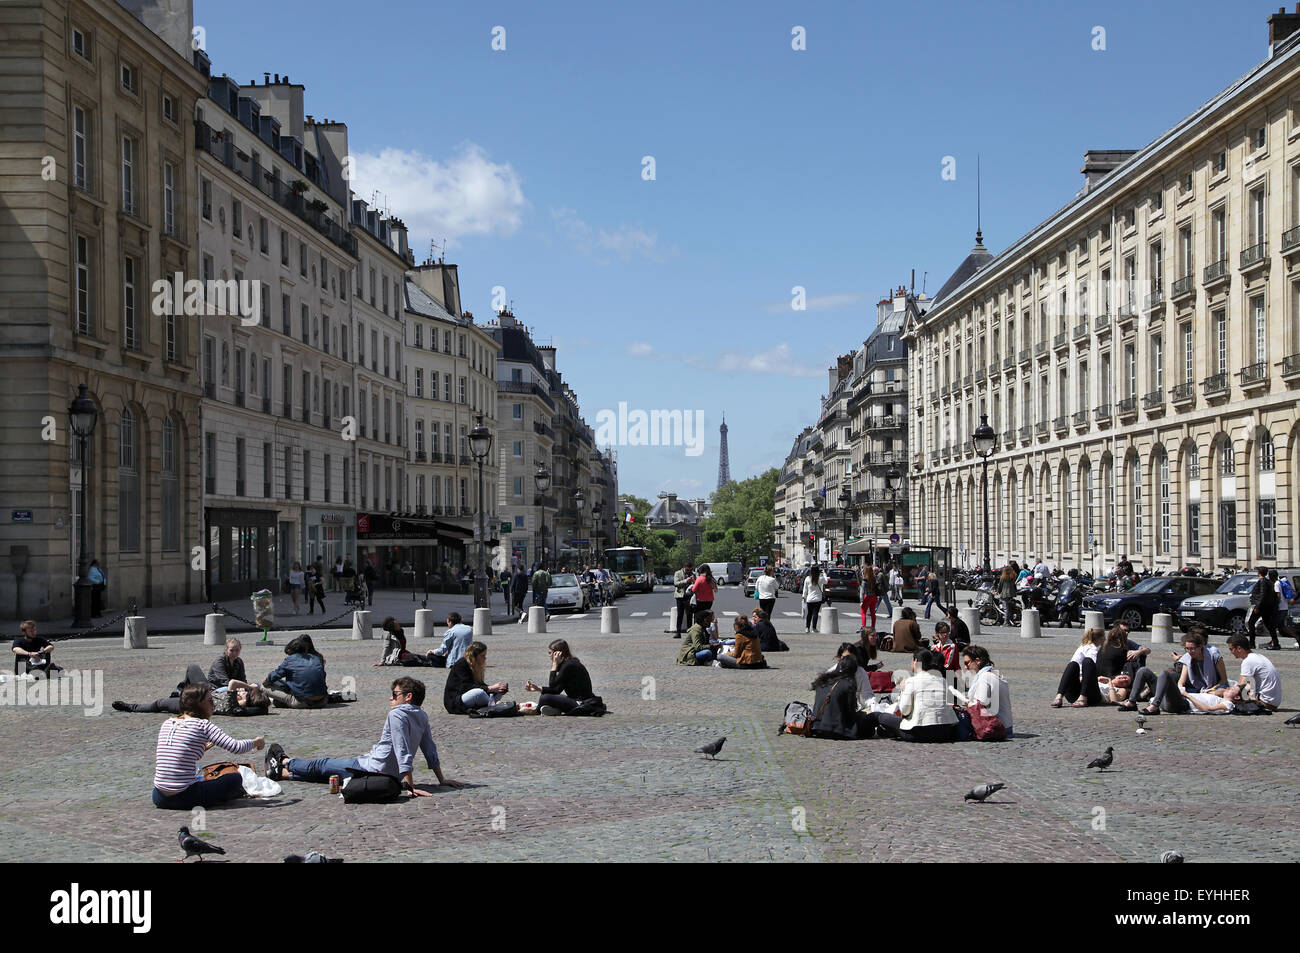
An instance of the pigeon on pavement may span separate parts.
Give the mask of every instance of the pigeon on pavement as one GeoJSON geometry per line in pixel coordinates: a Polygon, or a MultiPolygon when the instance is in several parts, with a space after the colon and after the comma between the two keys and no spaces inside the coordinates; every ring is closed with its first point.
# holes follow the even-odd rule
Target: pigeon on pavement
{"type": "Polygon", "coordinates": [[[192,836],[187,826],[182,826],[178,832],[178,841],[186,856],[180,861],[183,862],[192,856],[198,856],[201,863],[203,853],[225,854],[225,850],[216,845],[207,843],[199,838],[192,836]]]}
{"type": "Polygon", "coordinates": [[[1285,721],[1284,724],[1288,726],[1300,726],[1300,712],[1285,721]]]}
{"type": "Polygon", "coordinates": [[[720,752],[726,740],[725,735],[708,744],[694,750],[694,753],[702,753],[706,754],[712,759],[720,752]]]}
{"type": "Polygon", "coordinates": [[[982,803],[989,797],[998,791],[1006,787],[1006,783],[996,782],[994,783],[984,783],[974,788],[965,795],[964,801],[973,799],[982,803]]]}
{"type": "Polygon", "coordinates": [[[1160,859],[1161,863],[1184,863],[1184,856],[1179,852],[1175,850],[1170,850],[1162,853],[1160,859]]]}
{"type": "Polygon", "coordinates": [[[1147,717],[1143,714],[1138,714],[1136,718],[1137,730],[1138,733],[1145,733],[1145,724],[1147,721],[1147,717]]]}
{"type": "Polygon", "coordinates": [[[342,858],[329,858],[317,851],[311,851],[305,856],[295,854],[286,856],[283,861],[286,863],[340,863],[344,862],[342,858]]]}
{"type": "Polygon", "coordinates": [[[1113,748],[1108,746],[1103,755],[1091,761],[1087,766],[1088,769],[1097,768],[1102,771],[1111,766],[1113,762],[1113,748]]]}

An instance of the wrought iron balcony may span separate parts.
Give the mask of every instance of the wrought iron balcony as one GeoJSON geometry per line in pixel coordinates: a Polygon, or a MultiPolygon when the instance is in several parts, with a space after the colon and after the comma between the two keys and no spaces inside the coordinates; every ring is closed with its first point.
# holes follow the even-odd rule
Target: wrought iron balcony
{"type": "Polygon", "coordinates": [[[420,463],[426,462],[427,458],[426,452],[422,450],[415,450],[415,462],[420,463]]]}
{"type": "Polygon", "coordinates": [[[967,389],[971,388],[973,381],[973,376],[970,374],[966,374],[963,379],[963,388],[967,389]]]}
{"type": "Polygon", "coordinates": [[[1173,404],[1178,405],[1194,400],[1195,394],[1195,389],[1194,382],[1188,382],[1177,385],[1170,390],[1170,397],[1173,404]]]}
{"type": "Polygon", "coordinates": [[[1195,293],[1195,285],[1194,274],[1189,274],[1174,281],[1171,287],[1171,297],[1174,301],[1195,293]]]}
{"type": "Polygon", "coordinates": [[[1024,425],[1019,430],[1019,441],[1026,442],[1030,440],[1032,429],[1029,425],[1024,425]]]}
{"type": "Polygon", "coordinates": [[[1056,334],[1053,340],[1053,349],[1059,351],[1068,346],[1070,338],[1068,333],[1063,331],[1057,334],[1056,334]]]}
{"type": "Polygon", "coordinates": [[[1207,397],[1225,395],[1228,391],[1228,375],[1226,372],[1209,376],[1202,381],[1202,389],[1203,395],[1207,397]]]}
{"type": "Polygon", "coordinates": [[[1133,321],[1136,315],[1136,310],[1134,302],[1130,301],[1120,306],[1116,315],[1116,324],[1121,327],[1125,326],[1133,321]]]}
{"type": "Polygon", "coordinates": [[[974,377],[975,383],[983,383],[988,377],[984,368],[981,368],[975,372],[974,377]]]}
{"type": "Polygon", "coordinates": [[[1093,324],[1095,333],[1100,334],[1108,332],[1111,326],[1111,316],[1108,312],[1098,315],[1093,324]]]}
{"type": "Polygon", "coordinates": [[[1039,341],[1034,346],[1034,353],[1036,357],[1043,357],[1047,355],[1048,346],[1046,341],[1039,341]]]}
{"type": "Polygon", "coordinates": [[[1059,432],[1063,432],[1067,430],[1069,425],[1069,419],[1067,415],[1061,415],[1055,418],[1053,426],[1055,431],[1059,432]]]}
{"type": "Polygon", "coordinates": [[[1048,423],[1045,421],[1040,421],[1035,424],[1035,431],[1038,436],[1045,436],[1048,431],[1048,423]]]}
{"type": "Polygon", "coordinates": [[[1153,290],[1145,297],[1145,307],[1148,311],[1161,306],[1165,303],[1164,291],[1160,281],[1153,282],[1153,290]]]}
{"type": "Polygon", "coordinates": [[[1155,390],[1144,395],[1142,399],[1143,408],[1149,412],[1163,410],[1164,404],[1164,396],[1163,392],[1159,390],[1155,390]]]}
{"type": "Polygon", "coordinates": [[[1116,402],[1116,411],[1118,416],[1122,417],[1135,415],[1137,408],[1137,400],[1136,396],[1130,396],[1116,402]]]}
{"type": "Polygon", "coordinates": [[[988,366],[987,371],[987,377],[991,379],[999,375],[1001,370],[999,363],[995,358],[988,366]]]}
{"type": "Polygon", "coordinates": [[[1029,362],[1031,358],[1031,348],[1024,348],[1019,351],[1018,357],[1018,361],[1021,365],[1029,362]]]}
{"type": "Polygon", "coordinates": [[[1089,419],[1089,412],[1086,410],[1073,413],[1073,425],[1077,428],[1084,428],[1088,425],[1089,419]]]}
{"type": "Polygon", "coordinates": [[[1206,266],[1203,271],[1203,284],[1209,286],[1227,278],[1229,274],[1229,263],[1227,257],[1206,266]]]}
{"type": "Polygon", "coordinates": [[[1008,447],[1012,445],[1015,437],[1015,433],[1014,429],[1007,429],[1002,436],[1002,443],[1003,447],[1008,447]]]}
{"type": "Polygon", "coordinates": [[[1097,406],[1093,412],[1094,418],[1099,425],[1110,420],[1112,411],[1111,405],[1108,403],[1097,406]]]}
{"type": "Polygon", "coordinates": [[[1281,363],[1282,371],[1282,377],[1287,380],[1295,379],[1300,376],[1300,353],[1285,356],[1281,363]]]}
{"type": "Polygon", "coordinates": [[[1007,355],[1002,362],[1002,368],[1005,370],[1009,370],[1014,367],[1016,362],[1014,357],[1007,355]]]}
{"type": "Polygon", "coordinates": [[[1281,243],[1281,252],[1286,253],[1300,247],[1300,225],[1283,233],[1281,243]]]}
{"type": "Polygon", "coordinates": [[[1266,362],[1258,362],[1242,369],[1240,373],[1241,382],[1243,389],[1257,387],[1264,385],[1268,382],[1268,371],[1266,362]]]}
{"type": "Polygon", "coordinates": [[[1265,263],[1267,259],[1267,242],[1261,242],[1242,250],[1240,257],[1240,268],[1244,271],[1252,269],[1265,263]]]}
{"type": "Polygon", "coordinates": [[[1072,335],[1072,339],[1077,341],[1087,336],[1089,329],[1089,323],[1085,320],[1073,327],[1072,335]]]}
{"type": "Polygon", "coordinates": [[[940,450],[934,450],[930,452],[930,460],[931,464],[935,464],[939,462],[940,458],[940,450]]]}

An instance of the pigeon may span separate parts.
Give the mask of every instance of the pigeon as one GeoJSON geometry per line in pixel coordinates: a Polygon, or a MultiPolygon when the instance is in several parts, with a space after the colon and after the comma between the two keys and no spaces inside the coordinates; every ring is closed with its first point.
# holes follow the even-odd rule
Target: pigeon
{"type": "Polygon", "coordinates": [[[1136,716],[1137,732],[1138,734],[1145,733],[1145,723],[1147,722],[1147,718],[1143,713],[1136,716]]]}
{"type": "Polygon", "coordinates": [[[720,752],[726,740],[725,735],[710,743],[696,749],[695,748],[693,753],[703,753],[708,755],[712,759],[720,752]]]}
{"type": "Polygon", "coordinates": [[[343,858],[329,858],[317,851],[311,851],[305,856],[295,854],[286,856],[283,861],[286,863],[307,863],[311,864],[320,863],[343,863],[343,858]]]}
{"type": "Polygon", "coordinates": [[[1284,724],[1288,726],[1300,726],[1300,712],[1285,721],[1284,724]]]}
{"type": "Polygon", "coordinates": [[[965,795],[964,801],[973,799],[981,803],[998,791],[1006,787],[1007,784],[1000,782],[994,783],[984,783],[974,788],[965,795]]]}
{"type": "Polygon", "coordinates": [[[192,836],[188,827],[183,825],[178,832],[178,841],[186,856],[180,861],[183,862],[192,856],[197,855],[202,863],[202,855],[206,853],[225,854],[225,850],[217,846],[206,842],[196,837],[192,836]]]}
{"type": "Polygon", "coordinates": [[[1091,761],[1087,766],[1088,769],[1097,768],[1102,771],[1111,766],[1113,762],[1113,747],[1108,747],[1103,755],[1091,761]]]}
{"type": "Polygon", "coordinates": [[[1179,852],[1175,850],[1170,850],[1162,853],[1160,859],[1160,863],[1184,863],[1184,856],[1179,852]]]}

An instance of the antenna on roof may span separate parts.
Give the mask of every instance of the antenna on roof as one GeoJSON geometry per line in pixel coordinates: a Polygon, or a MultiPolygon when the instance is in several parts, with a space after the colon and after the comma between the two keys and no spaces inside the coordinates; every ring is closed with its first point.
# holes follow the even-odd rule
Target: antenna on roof
{"type": "Polygon", "coordinates": [[[981,213],[981,170],[980,155],[977,153],[977,223],[976,244],[982,244],[981,213]]]}
{"type": "Polygon", "coordinates": [[[922,294],[925,294],[926,282],[928,275],[928,270],[923,273],[923,287],[922,294]]]}

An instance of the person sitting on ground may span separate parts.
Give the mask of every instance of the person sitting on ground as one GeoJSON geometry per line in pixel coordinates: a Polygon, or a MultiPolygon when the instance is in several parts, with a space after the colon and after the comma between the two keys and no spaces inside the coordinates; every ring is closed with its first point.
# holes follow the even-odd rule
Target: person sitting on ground
{"type": "Polygon", "coordinates": [[[263,684],[276,707],[291,708],[321,708],[329,702],[324,656],[317,651],[310,636],[303,634],[290,641],[284,648],[286,659],[268,675],[263,684]]]}
{"type": "Polygon", "coordinates": [[[968,707],[978,702],[986,714],[995,716],[1000,719],[1005,727],[1005,738],[1013,738],[1013,717],[1009,684],[995,667],[986,649],[977,645],[970,645],[961,650],[962,664],[965,671],[973,676],[965,693],[968,707]]]}
{"type": "Polygon", "coordinates": [[[1089,628],[1084,633],[1079,645],[1063,672],[1058,685],[1058,691],[1050,706],[1054,708],[1061,708],[1067,702],[1073,707],[1084,707],[1103,704],[1097,679],[1097,657],[1106,637],[1105,631],[1099,628],[1089,628]]]}
{"type": "Polygon", "coordinates": [[[566,640],[556,639],[549,644],[548,653],[551,664],[549,680],[545,687],[539,686],[530,680],[525,683],[525,691],[541,693],[538,702],[540,714],[550,716],[565,715],[577,708],[579,703],[595,697],[589,672],[578,658],[573,656],[566,640]]]}
{"type": "Polygon", "coordinates": [[[705,610],[694,613],[693,623],[687,631],[677,661],[678,665],[710,665],[714,658],[715,645],[713,642],[711,629],[714,618],[712,610],[705,610]]]}
{"type": "Polygon", "coordinates": [[[215,689],[225,687],[232,680],[247,684],[247,678],[244,663],[241,656],[242,650],[242,642],[237,638],[231,637],[226,640],[224,653],[213,662],[208,671],[206,679],[215,689]]]}
{"type": "Polygon", "coordinates": [[[190,684],[181,692],[178,716],[166,720],[160,728],[156,750],[156,770],[152,794],[153,803],[157,808],[180,810],[211,806],[244,796],[243,780],[239,772],[232,772],[210,781],[202,780],[198,765],[208,747],[216,746],[237,754],[264,747],[264,737],[236,741],[209,720],[215,708],[212,689],[204,680],[204,684],[190,684]]]}
{"type": "Polygon", "coordinates": [[[904,607],[901,612],[901,618],[893,623],[892,630],[892,646],[890,650],[894,652],[915,652],[921,648],[921,632],[918,624],[915,610],[910,607],[904,607]]]}
{"type": "Polygon", "coordinates": [[[949,623],[941,621],[936,624],[934,640],[930,649],[940,654],[943,661],[942,669],[949,671],[957,671],[959,667],[958,656],[961,648],[952,640],[949,623]]]}
{"type": "Polygon", "coordinates": [[[280,744],[271,744],[266,757],[266,776],[276,781],[286,779],[307,782],[327,782],[332,775],[344,777],[356,774],[380,774],[400,778],[402,786],[414,796],[431,796],[431,792],[414,787],[413,772],[416,751],[423,753],[429,767],[437,777],[439,785],[455,788],[464,787],[463,782],[443,776],[426,711],[421,708],[427,692],[423,683],[405,675],[392,681],[390,705],[379,740],[367,755],[344,759],[324,757],[313,759],[289,758],[280,744]]]}
{"type": "Polygon", "coordinates": [[[1133,677],[1142,666],[1151,649],[1142,646],[1129,638],[1129,628],[1121,622],[1117,622],[1109,630],[1096,658],[1096,672],[1102,701],[1123,704],[1128,699],[1132,689],[1133,677]]]}
{"type": "Polygon", "coordinates": [[[957,716],[947,697],[947,687],[942,676],[941,657],[927,649],[918,649],[914,653],[911,665],[912,674],[903,685],[894,713],[877,713],[877,727],[881,733],[904,741],[924,743],[952,742],[956,738],[957,716]]]}
{"type": "Polygon", "coordinates": [[[1201,694],[1227,687],[1225,663],[1217,649],[1207,643],[1201,632],[1189,631],[1181,640],[1185,653],[1178,658],[1175,666],[1157,675],[1148,667],[1141,668],[1134,677],[1131,698],[1139,698],[1146,687],[1152,686],[1151,703],[1142,710],[1147,715],[1159,714],[1161,710],[1171,713],[1186,713],[1192,708],[1184,693],[1201,694]]]}
{"type": "MultiPolygon", "coordinates": [[[[874,738],[877,727],[877,715],[860,709],[860,683],[858,677],[860,670],[850,646],[846,643],[841,649],[836,663],[827,672],[820,674],[809,686],[815,693],[812,709],[815,716],[810,730],[813,737],[843,740],[860,740],[874,738]]],[[[866,690],[871,691],[868,681],[866,690]]]]}
{"type": "Polygon", "coordinates": [[[945,610],[949,624],[951,641],[960,649],[970,644],[970,632],[968,626],[960,617],[959,611],[956,605],[950,605],[945,610]]]}
{"type": "Polygon", "coordinates": [[[37,635],[37,624],[35,620],[25,620],[20,627],[20,636],[12,640],[11,649],[15,657],[14,671],[17,676],[19,664],[25,664],[25,674],[30,674],[33,669],[44,673],[47,677],[53,672],[59,672],[63,669],[52,662],[53,643],[37,635]]]}
{"type": "Polygon", "coordinates": [[[881,668],[883,664],[878,659],[878,653],[880,649],[880,634],[875,631],[869,631],[861,634],[858,642],[852,644],[859,667],[868,673],[881,668]]]}
{"type": "Polygon", "coordinates": [[[860,643],[846,643],[840,645],[836,654],[835,662],[827,669],[827,673],[833,673],[843,658],[847,655],[851,655],[857,665],[855,679],[859,710],[869,710],[875,698],[868,671],[862,664],[860,649],[860,643]]]}
{"type": "Polygon", "coordinates": [[[763,653],[789,651],[788,645],[779,639],[775,629],[769,620],[769,613],[761,608],[756,608],[751,612],[752,626],[755,634],[759,641],[759,647],[763,653]]]}
{"type": "Polygon", "coordinates": [[[724,650],[719,652],[716,663],[718,667],[738,669],[755,669],[768,667],[764,659],[758,638],[749,623],[749,619],[744,616],[739,616],[733,621],[734,637],[734,645],[730,652],[724,650]]]}
{"type": "Polygon", "coordinates": [[[121,701],[112,701],[112,709],[123,712],[180,714],[180,700],[185,689],[191,685],[212,687],[213,713],[236,717],[268,714],[271,701],[263,688],[237,679],[229,679],[226,685],[219,687],[212,686],[198,665],[190,664],[187,669],[185,677],[169,697],[157,699],[149,703],[128,703],[121,701]]]}
{"type": "Polygon", "coordinates": [[[483,642],[472,641],[467,647],[462,658],[449,667],[444,690],[444,708],[449,714],[466,715],[472,710],[489,708],[509,691],[508,683],[499,682],[489,685],[485,683],[487,647],[483,642]]]}
{"type": "Polygon", "coordinates": [[[1230,654],[1242,664],[1238,681],[1225,692],[1225,699],[1237,705],[1244,699],[1243,691],[1249,686],[1252,690],[1252,700],[1269,711],[1276,711],[1282,703],[1282,693],[1279,673],[1270,659],[1251,648],[1248,636],[1241,634],[1235,634],[1226,639],[1230,654]]]}
{"type": "Polygon", "coordinates": [[[391,616],[385,618],[381,628],[387,634],[381,662],[375,666],[405,666],[410,667],[431,666],[438,667],[434,660],[434,650],[430,649],[423,655],[412,653],[407,650],[407,643],[403,628],[395,618],[391,616]]]}
{"type": "Polygon", "coordinates": [[[473,631],[471,626],[463,623],[461,615],[457,612],[450,612],[446,618],[447,630],[441,645],[430,653],[433,667],[450,667],[460,660],[473,640],[473,631]]]}

